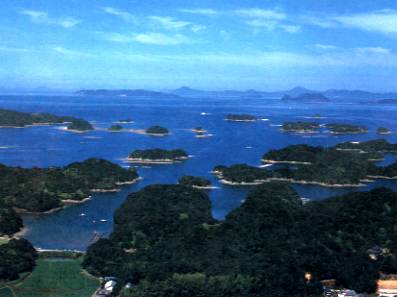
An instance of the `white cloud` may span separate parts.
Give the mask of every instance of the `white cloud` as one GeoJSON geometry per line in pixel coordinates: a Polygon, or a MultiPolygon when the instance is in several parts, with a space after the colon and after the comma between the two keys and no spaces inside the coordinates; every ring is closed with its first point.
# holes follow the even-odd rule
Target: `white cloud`
{"type": "Polygon", "coordinates": [[[178,20],[174,18],[167,16],[150,16],[149,18],[154,24],[160,26],[162,30],[163,29],[170,30],[176,30],[189,29],[194,32],[198,32],[205,29],[206,27],[202,25],[191,23],[192,22],[178,20]]]}
{"type": "Polygon", "coordinates": [[[219,12],[213,9],[209,8],[201,8],[199,9],[182,9],[179,11],[186,13],[196,14],[200,15],[213,16],[219,14],[219,12]]]}
{"type": "Polygon", "coordinates": [[[44,24],[60,26],[66,28],[70,28],[75,26],[81,22],[81,21],[73,17],[62,17],[58,18],[50,17],[48,13],[43,11],[31,10],[21,10],[20,13],[29,17],[32,22],[38,24],[44,24]]]}
{"type": "Polygon", "coordinates": [[[149,17],[149,19],[158,24],[162,26],[163,28],[168,29],[176,29],[176,30],[185,28],[191,25],[191,23],[190,22],[175,20],[174,18],[165,16],[153,16],[149,17]]]}
{"type": "Polygon", "coordinates": [[[337,46],[326,44],[314,44],[313,46],[318,49],[323,50],[334,50],[338,48],[337,46]]]}
{"type": "Polygon", "coordinates": [[[184,35],[180,34],[168,35],[161,33],[140,33],[134,35],[133,38],[134,41],[145,44],[162,45],[175,45],[191,43],[193,42],[192,40],[184,35]]]}
{"type": "Polygon", "coordinates": [[[360,29],[366,31],[383,33],[387,34],[392,33],[397,33],[397,10],[381,10],[367,13],[355,14],[339,16],[334,17],[331,19],[345,26],[360,29]]]}
{"type": "Polygon", "coordinates": [[[277,10],[267,9],[250,8],[248,9],[243,9],[235,10],[234,13],[240,16],[248,18],[266,19],[269,20],[282,20],[286,19],[286,14],[277,10]]]}
{"type": "Polygon", "coordinates": [[[385,55],[389,55],[391,53],[390,49],[388,49],[381,47],[362,47],[356,49],[358,53],[365,54],[385,55]]]}
{"type": "Polygon", "coordinates": [[[25,48],[10,47],[6,46],[0,46],[0,51],[3,52],[12,52],[17,53],[19,52],[24,53],[32,51],[32,50],[25,48]]]}
{"type": "Polygon", "coordinates": [[[102,11],[110,15],[112,15],[118,17],[127,22],[136,23],[138,22],[137,17],[130,13],[125,11],[120,10],[116,8],[110,7],[101,7],[102,11]]]}
{"type": "Polygon", "coordinates": [[[279,27],[286,31],[286,32],[291,33],[296,33],[301,31],[301,26],[297,25],[280,25],[279,27]]]}
{"type": "Polygon", "coordinates": [[[55,46],[57,47],[53,47],[52,50],[62,55],[72,57],[81,57],[85,58],[90,57],[94,57],[95,55],[88,53],[80,51],[68,49],[61,46],[55,46]]]}
{"type": "Polygon", "coordinates": [[[109,32],[97,32],[102,38],[108,41],[119,43],[133,43],[135,42],[144,44],[159,45],[171,45],[188,44],[196,42],[183,34],[166,34],[153,32],[124,34],[109,32]]]}

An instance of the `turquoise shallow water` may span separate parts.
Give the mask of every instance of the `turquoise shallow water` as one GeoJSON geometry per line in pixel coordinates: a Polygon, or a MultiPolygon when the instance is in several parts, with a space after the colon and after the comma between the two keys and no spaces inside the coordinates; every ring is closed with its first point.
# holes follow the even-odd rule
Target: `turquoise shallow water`
{"type": "MultiPolygon", "coordinates": [[[[231,187],[220,185],[209,172],[215,165],[223,164],[246,163],[259,166],[261,156],[270,149],[283,147],[290,144],[305,143],[315,145],[332,145],[344,141],[361,141],[378,138],[376,127],[383,126],[393,129],[395,133],[382,137],[397,143],[397,118],[395,117],[397,106],[371,105],[357,103],[286,105],[276,99],[178,99],[92,98],[68,96],[0,96],[0,107],[24,111],[48,112],[56,114],[82,117],[92,122],[98,130],[82,134],[76,134],[61,130],[61,126],[33,127],[22,129],[0,128],[0,162],[9,165],[26,167],[39,166],[60,166],[92,157],[104,158],[124,166],[129,166],[121,160],[135,149],[148,148],[183,148],[192,156],[187,162],[170,165],[157,165],[141,166],[137,168],[142,180],[136,184],[125,187],[119,193],[93,193],[93,199],[83,204],[75,205],[49,215],[35,216],[25,216],[24,220],[29,229],[25,236],[36,246],[43,248],[84,250],[89,243],[94,231],[106,236],[112,231],[112,213],[126,198],[128,194],[152,183],[175,183],[183,174],[196,175],[208,177],[218,189],[208,191],[212,203],[214,216],[222,220],[231,210],[239,206],[249,188],[243,187],[231,187]],[[309,120],[305,118],[319,112],[324,118],[319,122],[345,122],[365,125],[370,128],[369,134],[337,136],[324,133],[308,135],[294,135],[281,133],[278,126],[285,121],[309,120]],[[125,132],[111,133],[99,129],[109,127],[114,121],[131,117],[133,123],[123,124],[126,128],[139,129],[158,124],[168,128],[173,134],[167,137],[153,137],[125,132]],[[263,120],[253,123],[242,123],[223,121],[226,113],[251,113],[263,120]],[[208,138],[195,138],[193,132],[187,130],[200,125],[214,135],[208,138]]],[[[334,189],[315,186],[294,185],[302,197],[313,199],[321,199],[353,190],[366,190],[382,184],[397,190],[397,182],[384,181],[374,183],[359,189],[334,189]]],[[[388,156],[383,165],[394,161],[394,156],[388,156]]]]}

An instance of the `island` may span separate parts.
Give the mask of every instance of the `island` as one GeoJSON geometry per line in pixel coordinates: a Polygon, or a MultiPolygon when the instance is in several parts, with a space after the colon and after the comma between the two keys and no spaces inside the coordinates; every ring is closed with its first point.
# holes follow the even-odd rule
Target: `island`
{"type": "Polygon", "coordinates": [[[19,231],[22,226],[22,222],[18,213],[28,213],[37,214],[46,213],[60,209],[66,205],[83,202],[89,199],[91,192],[97,192],[118,191],[122,185],[136,182],[139,177],[135,169],[131,168],[127,169],[105,160],[92,158],[81,162],[76,162],[64,167],[35,168],[30,168],[12,167],[0,164],[0,186],[2,195],[0,197],[0,235],[11,235],[19,231]]]}
{"type": "Polygon", "coordinates": [[[82,119],[75,119],[67,126],[67,130],[69,131],[78,132],[84,132],[89,131],[94,129],[92,125],[87,121],[82,119]]]}
{"type": "Polygon", "coordinates": [[[177,149],[169,150],[156,148],[154,149],[136,150],[129,154],[128,158],[126,159],[128,162],[137,163],[162,164],[168,164],[183,161],[188,159],[188,155],[185,151],[181,149],[177,149]]]}
{"type": "Polygon", "coordinates": [[[256,117],[252,115],[246,114],[228,114],[225,119],[225,120],[229,121],[244,122],[252,122],[257,121],[257,117],[256,117]]]}
{"type": "Polygon", "coordinates": [[[58,116],[46,113],[32,113],[22,112],[5,109],[0,109],[0,127],[11,127],[22,128],[27,126],[44,125],[63,124],[68,123],[72,125],[74,122],[78,127],[83,122],[87,123],[84,120],[68,116],[58,116]]]}
{"type": "Polygon", "coordinates": [[[326,124],[325,127],[333,134],[360,134],[367,133],[369,129],[363,126],[349,124],[331,123],[330,124],[326,124]]]}
{"type": "Polygon", "coordinates": [[[302,133],[317,133],[320,126],[318,123],[312,122],[304,122],[298,121],[300,122],[287,122],[283,123],[281,130],[285,132],[302,133]]]}
{"type": "Polygon", "coordinates": [[[377,133],[383,135],[391,134],[391,131],[387,128],[383,127],[379,127],[377,130],[377,133]]]}
{"type": "Polygon", "coordinates": [[[160,136],[164,136],[169,135],[169,130],[166,128],[156,125],[154,126],[152,126],[146,129],[145,132],[147,135],[160,136]]]}
{"type": "Polygon", "coordinates": [[[122,126],[118,124],[113,124],[115,125],[111,125],[108,129],[108,131],[113,132],[119,132],[123,130],[123,127],[122,126]]]}
{"type": "Polygon", "coordinates": [[[130,119],[122,119],[117,122],[123,124],[131,123],[133,121],[130,119]]]}
{"type": "Polygon", "coordinates": [[[94,89],[92,90],[80,90],[76,92],[77,95],[88,96],[111,97],[118,97],[153,98],[160,98],[165,99],[172,98],[170,99],[181,98],[178,95],[165,93],[141,89],[118,89],[114,90],[102,89],[94,89]]]}
{"type": "Polygon", "coordinates": [[[184,176],[180,178],[178,182],[181,185],[188,186],[201,189],[208,189],[212,188],[211,183],[209,180],[202,177],[190,176],[184,176]]]}
{"type": "Polygon", "coordinates": [[[120,285],[114,294],[124,297],[141,297],[198,296],[204,296],[259,297],[270,296],[268,292],[277,292],[274,296],[307,297],[321,296],[324,290],[322,281],[332,278],[338,286],[369,294],[375,293],[379,273],[397,273],[394,242],[397,238],[394,230],[397,223],[397,193],[385,188],[379,188],[366,192],[356,192],[319,201],[302,202],[297,192],[287,184],[270,182],[254,188],[246,196],[243,203],[220,221],[214,219],[211,214],[211,201],[205,192],[180,185],[151,185],[131,194],[115,213],[113,233],[107,238],[101,239],[89,247],[83,261],[83,267],[90,273],[98,277],[115,276],[120,285]],[[367,252],[373,250],[375,245],[390,253],[380,253],[375,261],[367,252]]]}
{"type": "Polygon", "coordinates": [[[190,130],[193,132],[198,133],[205,133],[208,131],[204,129],[201,127],[196,127],[190,130]]]}
{"type": "Polygon", "coordinates": [[[304,94],[294,97],[293,97],[289,95],[284,95],[281,99],[282,101],[289,102],[295,102],[314,103],[324,103],[332,101],[327,97],[324,95],[320,93],[304,93],[304,94]]]}
{"type": "Polygon", "coordinates": [[[350,142],[339,144],[333,147],[316,147],[305,145],[291,145],[281,149],[268,151],[262,158],[262,162],[266,165],[279,164],[278,166],[272,166],[263,168],[251,166],[246,164],[237,164],[230,166],[217,166],[213,169],[213,173],[219,178],[222,183],[229,185],[256,185],[271,181],[281,181],[291,183],[318,185],[328,187],[359,187],[376,179],[397,179],[397,163],[382,167],[376,166],[375,161],[382,160],[386,153],[397,153],[397,146],[384,140],[375,140],[356,144],[350,142]]]}

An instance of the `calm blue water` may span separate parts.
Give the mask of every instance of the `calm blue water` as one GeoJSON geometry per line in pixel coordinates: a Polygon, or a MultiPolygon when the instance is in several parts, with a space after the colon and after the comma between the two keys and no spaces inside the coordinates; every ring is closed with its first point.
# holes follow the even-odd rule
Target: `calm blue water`
{"type": "MultiPolygon", "coordinates": [[[[90,121],[98,128],[106,128],[119,119],[131,118],[135,122],[123,125],[127,128],[139,129],[158,124],[169,128],[173,135],[160,138],[123,132],[114,133],[98,130],[82,134],[76,134],[61,130],[56,126],[19,129],[0,129],[0,162],[9,165],[26,167],[39,166],[61,166],[76,161],[92,157],[104,158],[124,166],[122,159],[135,149],[150,148],[183,148],[194,157],[183,163],[170,165],[159,165],[141,166],[137,168],[143,180],[136,184],[124,188],[119,193],[94,194],[92,200],[80,205],[75,205],[53,214],[38,216],[25,216],[24,221],[29,229],[25,236],[37,247],[46,248],[85,250],[95,230],[106,236],[112,231],[112,216],[114,211],[126,198],[128,194],[152,183],[174,183],[184,174],[208,177],[218,189],[208,191],[213,207],[213,215],[221,220],[233,209],[240,205],[249,188],[221,186],[209,172],[215,165],[223,164],[228,165],[241,162],[259,166],[261,156],[270,149],[281,148],[290,144],[305,143],[313,145],[332,145],[344,141],[362,141],[377,138],[376,129],[380,125],[392,129],[395,133],[382,137],[397,143],[397,129],[396,106],[380,106],[360,104],[327,104],[285,105],[278,100],[252,99],[233,100],[221,99],[155,99],[62,97],[38,96],[0,96],[0,107],[32,112],[48,112],[60,115],[67,115],[85,118],[90,121]],[[280,133],[278,125],[285,121],[303,120],[317,112],[326,117],[319,122],[345,122],[367,125],[371,131],[364,135],[336,136],[327,134],[295,135],[280,133]],[[268,121],[259,121],[255,123],[237,123],[223,120],[227,113],[250,113],[268,121]],[[211,133],[213,137],[198,139],[188,129],[201,125],[211,133]],[[105,218],[108,222],[98,222],[105,218]],[[202,111],[209,115],[201,115],[202,111]]],[[[353,189],[333,189],[314,186],[294,185],[302,197],[313,199],[319,199],[348,192],[353,189]]],[[[386,181],[374,183],[360,189],[365,190],[381,185],[386,185],[397,190],[397,182],[386,181]]],[[[394,161],[393,156],[388,156],[387,160],[379,165],[383,165],[394,161]]]]}

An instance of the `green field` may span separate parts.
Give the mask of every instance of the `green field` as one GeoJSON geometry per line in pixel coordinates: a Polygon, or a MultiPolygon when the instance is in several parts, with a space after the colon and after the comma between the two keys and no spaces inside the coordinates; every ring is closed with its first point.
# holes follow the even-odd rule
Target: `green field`
{"type": "Polygon", "coordinates": [[[44,259],[42,258],[37,261],[37,266],[31,274],[17,282],[10,283],[7,285],[0,285],[0,296],[3,297],[64,297],[88,297],[92,295],[95,290],[99,287],[99,282],[98,280],[83,273],[80,266],[80,261],[76,259],[70,259],[54,258],[44,259]]]}

